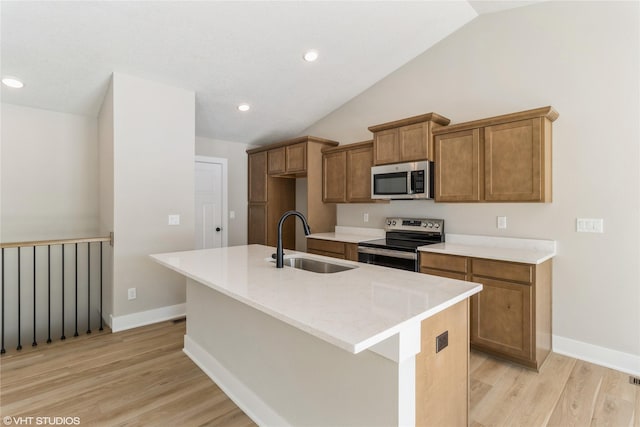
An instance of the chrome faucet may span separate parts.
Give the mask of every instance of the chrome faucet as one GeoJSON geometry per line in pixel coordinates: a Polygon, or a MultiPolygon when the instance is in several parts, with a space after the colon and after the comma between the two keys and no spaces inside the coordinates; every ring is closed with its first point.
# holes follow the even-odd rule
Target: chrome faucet
{"type": "Polygon", "coordinates": [[[310,234],[310,227],[304,215],[297,211],[291,210],[284,213],[280,219],[278,223],[277,243],[276,254],[276,268],[283,268],[284,260],[283,261],[284,256],[282,238],[282,226],[284,222],[289,216],[294,215],[299,217],[303,223],[303,227],[305,235],[306,236],[310,234]]]}

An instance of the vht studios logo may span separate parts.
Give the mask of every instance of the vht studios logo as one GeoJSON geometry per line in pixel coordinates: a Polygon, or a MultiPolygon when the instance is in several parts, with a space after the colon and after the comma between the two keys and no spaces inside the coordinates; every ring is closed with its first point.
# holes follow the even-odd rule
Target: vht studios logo
{"type": "Polygon", "coordinates": [[[4,425],[8,426],[13,425],[80,425],[80,417],[36,417],[24,416],[20,417],[4,416],[2,419],[4,425]]]}

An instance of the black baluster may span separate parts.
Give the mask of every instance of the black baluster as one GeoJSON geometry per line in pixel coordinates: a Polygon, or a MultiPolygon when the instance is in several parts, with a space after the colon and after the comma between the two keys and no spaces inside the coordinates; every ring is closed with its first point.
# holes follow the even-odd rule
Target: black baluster
{"type": "Polygon", "coordinates": [[[88,324],[88,328],[86,332],[87,334],[91,334],[90,317],[90,301],[91,303],[90,294],[90,247],[91,243],[89,242],[87,243],[88,253],[87,257],[88,261],[87,272],[88,299],[88,303],[87,312],[88,316],[87,320],[88,324]]]}
{"type": "Polygon", "coordinates": [[[100,326],[99,331],[103,331],[102,307],[102,292],[103,288],[102,271],[102,263],[103,243],[105,242],[100,242],[100,326]]]}
{"type": "Polygon", "coordinates": [[[78,331],[78,243],[75,243],[75,328],[74,337],[75,337],[79,336],[78,331]]]}
{"type": "Polygon", "coordinates": [[[1,314],[0,312],[2,324],[1,329],[1,345],[0,354],[6,353],[5,344],[5,339],[4,328],[5,324],[4,317],[4,302],[5,298],[4,295],[5,273],[4,275],[5,248],[1,248],[2,256],[2,274],[1,295],[2,299],[1,314]]]}
{"type": "Polygon", "coordinates": [[[34,244],[33,251],[33,340],[32,345],[33,347],[37,346],[36,335],[36,247],[34,244]]]}
{"type": "Polygon", "coordinates": [[[50,344],[52,342],[51,337],[51,245],[47,245],[48,253],[48,335],[47,344],[50,344]]]}
{"type": "Polygon", "coordinates": [[[64,307],[65,299],[64,284],[65,286],[65,259],[64,255],[65,251],[65,247],[64,243],[61,244],[62,254],[62,307],[61,305],[62,311],[62,323],[61,325],[62,331],[60,340],[65,340],[66,338],[64,333],[65,325],[64,307]]]}
{"type": "Polygon", "coordinates": [[[22,348],[21,343],[21,270],[20,266],[21,262],[20,261],[20,247],[18,247],[18,337],[17,335],[18,341],[17,349],[19,352],[22,348]]]}

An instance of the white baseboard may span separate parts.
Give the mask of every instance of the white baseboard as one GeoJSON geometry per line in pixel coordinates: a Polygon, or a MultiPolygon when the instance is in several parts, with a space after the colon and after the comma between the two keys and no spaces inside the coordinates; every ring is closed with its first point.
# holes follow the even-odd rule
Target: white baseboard
{"type": "Polygon", "coordinates": [[[110,325],[113,332],[117,332],[156,323],[181,317],[186,316],[186,303],[179,304],[150,310],[121,316],[110,316],[111,318],[110,325]]]}
{"type": "Polygon", "coordinates": [[[287,426],[291,425],[269,406],[258,396],[244,385],[240,380],[222,365],[210,354],[203,349],[199,344],[194,341],[187,335],[185,335],[183,352],[208,376],[212,379],[221,390],[248,416],[257,424],[261,426],[287,426]]]}
{"type": "Polygon", "coordinates": [[[592,363],[610,368],[636,376],[640,376],[640,356],[622,352],[594,345],[555,335],[553,335],[553,351],[557,353],[592,363]]]}

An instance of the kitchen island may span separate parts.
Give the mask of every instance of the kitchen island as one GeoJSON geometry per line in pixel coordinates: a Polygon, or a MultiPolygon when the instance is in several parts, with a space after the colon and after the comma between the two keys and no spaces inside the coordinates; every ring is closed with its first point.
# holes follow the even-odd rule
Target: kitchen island
{"type": "MultiPolygon", "coordinates": [[[[244,411],[260,425],[417,425],[466,424],[468,393],[468,298],[483,289],[479,284],[346,261],[339,262],[356,268],[336,273],[322,274],[286,267],[278,270],[269,259],[275,248],[258,245],[232,247],[151,255],[156,262],[187,276],[187,331],[184,351],[244,411]]],[[[338,263],[335,259],[290,251],[289,255],[338,263]]]]}

